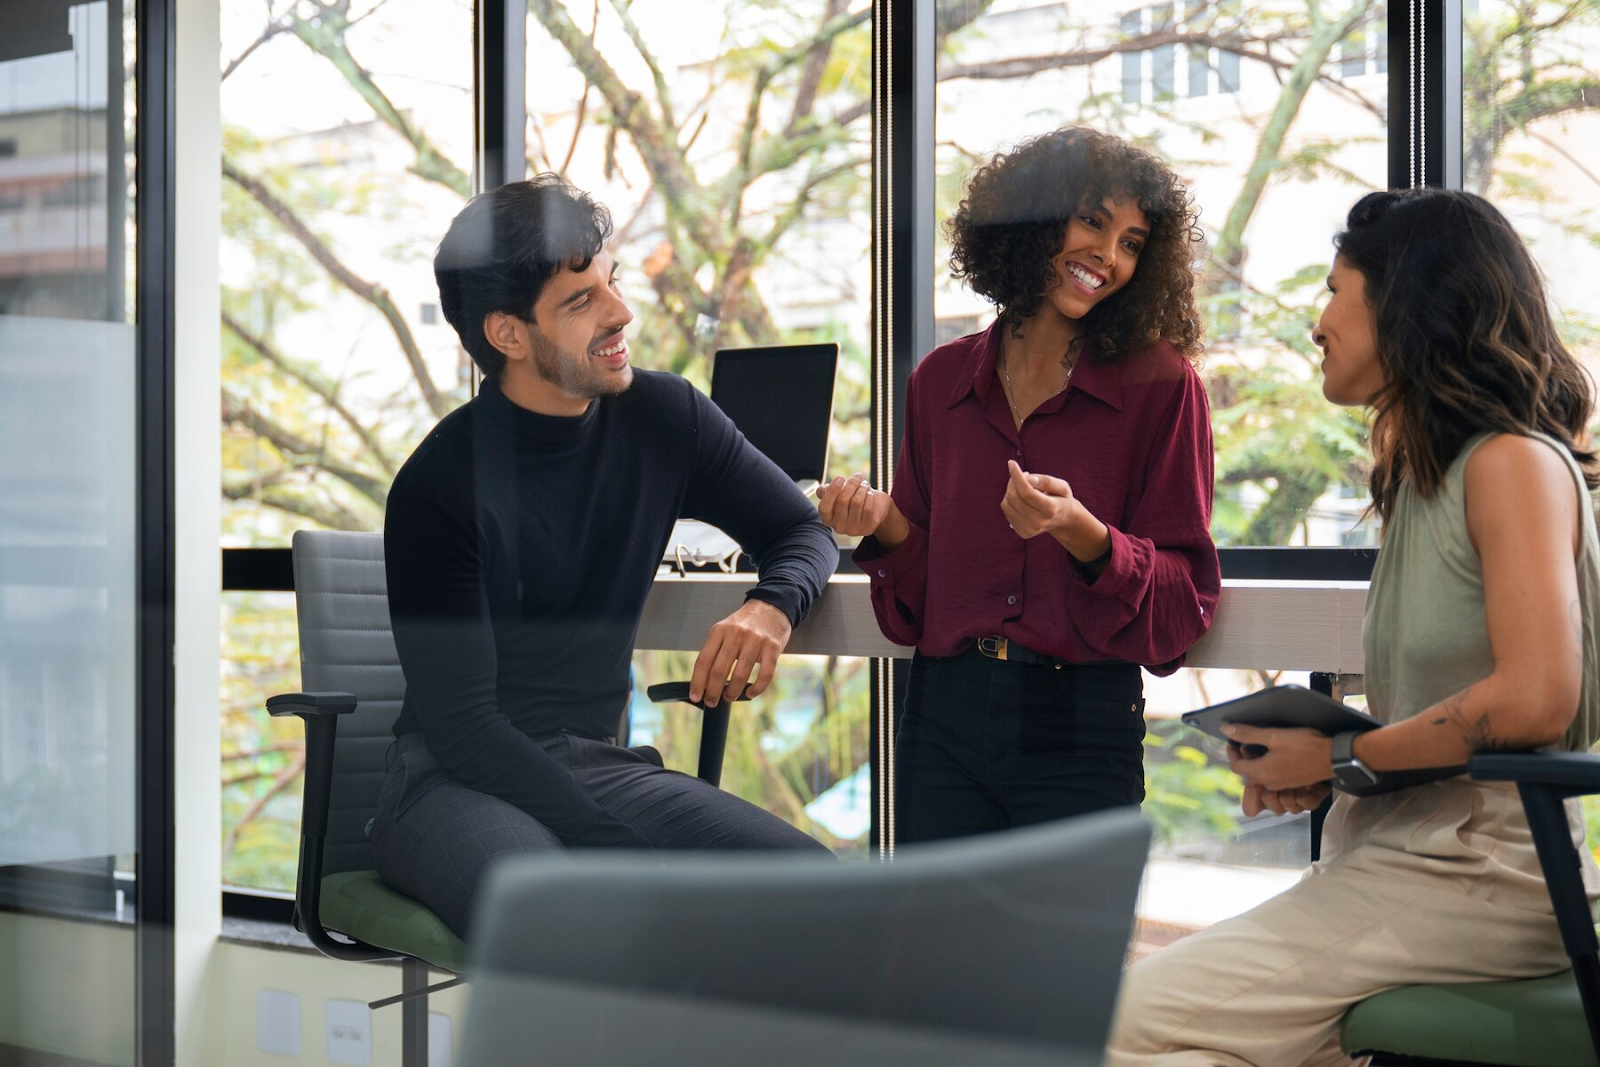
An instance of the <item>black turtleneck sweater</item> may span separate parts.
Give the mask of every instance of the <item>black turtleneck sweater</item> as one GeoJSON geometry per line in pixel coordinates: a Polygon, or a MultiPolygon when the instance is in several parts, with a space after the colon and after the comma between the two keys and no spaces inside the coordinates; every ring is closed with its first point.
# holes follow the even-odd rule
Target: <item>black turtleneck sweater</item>
{"type": "Polygon", "coordinates": [[[703,519],[734,537],[759,566],[759,582],[746,594],[779,607],[794,624],[802,619],[837,565],[836,545],[810,503],[776,465],[750,445],[720,410],[682,377],[638,370],[630,390],[593,402],[581,417],[549,417],[515,406],[494,385],[440,422],[397,474],[387,503],[385,546],[388,595],[395,640],[407,687],[396,735],[420,729],[440,766],[467,786],[504,799],[541,821],[568,844],[635,844],[634,832],[596,805],[565,766],[534,742],[564,732],[595,739],[615,734],[627,696],[632,646],[641,612],[677,518],[703,519]]]}

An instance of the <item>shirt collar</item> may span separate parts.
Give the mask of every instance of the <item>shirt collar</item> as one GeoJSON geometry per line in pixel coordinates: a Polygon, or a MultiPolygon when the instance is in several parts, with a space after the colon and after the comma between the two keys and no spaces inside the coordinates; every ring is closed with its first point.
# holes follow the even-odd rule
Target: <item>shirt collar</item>
{"type": "MultiPolygon", "coordinates": [[[[953,407],[973,393],[982,401],[987,401],[989,392],[997,381],[997,368],[1001,343],[1002,319],[997,319],[988,329],[973,338],[977,357],[971,377],[959,377],[947,406],[953,407]]],[[[1055,411],[1064,401],[1065,396],[1076,389],[1085,392],[1118,411],[1122,410],[1122,366],[1120,362],[1083,360],[1075,368],[1058,404],[1053,399],[1040,407],[1055,411]]]]}

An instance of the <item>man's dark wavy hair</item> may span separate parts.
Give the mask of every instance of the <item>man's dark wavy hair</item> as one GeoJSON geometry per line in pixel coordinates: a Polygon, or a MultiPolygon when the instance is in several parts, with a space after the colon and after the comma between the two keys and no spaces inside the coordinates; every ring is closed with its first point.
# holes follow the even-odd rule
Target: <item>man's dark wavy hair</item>
{"type": "Polygon", "coordinates": [[[1080,209],[1100,205],[1106,198],[1132,198],[1147,217],[1152,228],[1129,284],[1094,307],[1085,318],[1081,352],[1111,360],[1158,341],[1167,341],[1191,360],[1199,357],[1203,327],[1194,299],[1195,265],[1202,241],[1190,192],[1170,169],[1154,155],[1113,136],[1081,127],[1068,127],[1024,141],[973,172],[958,211],[947,224],[952,274],[998,307],[1001,320],[1015,331],[1039,309],[1047,292],[1058,282],[1050,262],[1060,250],[1068,222],[1080,209]]]}
{"type": "Polygon", "coordinates": [[[1582,469],[1591,490],[1600,484],[1600,460],[1588,446],[1586,427],[1594,407],[1594,383],[1563,343],[1552,317],[1540,271],[1511,223],[1487,200],[1471,192],[1427,188],[1366,194],[1349,211],[1345,230],[1334,238],[1338,256],[1362,275],[1367,302],[1374,314],[1377,357],[1386,382],[1373,400],[1371,495],[1374,509],[1385,522],[1391,517],[1400,485],[1410,480],[1422,496],[1432,495],[1466,442],[1477,433],[1546,434],[1564,445],[1582,469]]]}
{"type": "Polygon", "coordinates": [[[484,336],[484,317],[497,310],[532,322],[532,309],[546,283],[562,267],[583,272],[610,240],[613,222],[607,209],[554,173],[542,173],[530,180],[508,183],[478,195],[455,217],[433,260],[443,313],[488,381],[498,381],[506,359],[484,336]]]}

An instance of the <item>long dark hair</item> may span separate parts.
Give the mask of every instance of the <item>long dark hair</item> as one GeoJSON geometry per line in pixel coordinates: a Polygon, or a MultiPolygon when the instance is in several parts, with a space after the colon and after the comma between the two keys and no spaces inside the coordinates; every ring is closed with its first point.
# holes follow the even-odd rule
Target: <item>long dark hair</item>
{"type": "Polygon", "coordinates": [[[1349,212],[1346,229],[1334,239],[1339,256],[1364,277],[1367,300],[1375,315],[1377,355],[1386,383],[1373,400],[1371,497],[1381,521],[1390,517],[1400,485],[1408,479],[1424,497],[1433,493],[1468,439],[1479,433],[1545,434],[1563,443],[1583,470],[1589,489],[1600,487],[1600,464],[1588,446],[1586,429],[1594,404],[1593,382],[1560,340],[1550,313],[1542,277],[1526,247],[1507,219],[1485,198],[1461,190],[1417,189],[1367,194],[1349,212]]]}
{"type": "Polygon", "coordinates": [[[1022,142],[973,172],[958,210],[947,224],[952,274],[998,307],[1001,320],[1014,331],[1039,309],[1049,288],[1058,282],[1051,261],[1060,250],[1069,220],[1082,209],[1100,205],[1108,196],[1134,199],[1152,228],[1130,283],[1088,312],[1080,342],[1085,353],[1114,359],[1156,341],[1167,341],[1192,360],[1199,356],[1203,329],[1194,299],[1195,264],[1202,236],[1187,186],[1159,158],[1114,136],[1082,127],[1066,127],[1022,142]]]}

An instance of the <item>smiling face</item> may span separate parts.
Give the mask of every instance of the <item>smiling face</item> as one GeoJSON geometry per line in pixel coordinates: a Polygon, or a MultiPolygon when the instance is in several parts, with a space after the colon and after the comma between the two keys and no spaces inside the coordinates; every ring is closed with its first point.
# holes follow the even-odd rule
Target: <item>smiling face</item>
{"type": "Polygon", "coordinates": [[[486,337],[507,357],[500,388],[513,401],[532,410],[555,415],[580,415],[595,398],[621,393],[631,385],[633,375],[624,330],[633,317],[617,286],[615,261],[602,250],[583,271],[562,269],[549,279],[535,301],[529,321],[497,311],[485,318],[486,337]]]}
{"type": "Polygon", "coordinates": [[[1102,204],[1083,208],[1070,219],[1065,230],[1061,248],[1051,261],[1056,281],[1045,295],[1045,305],[1067,320],[1081,320],[1091,309],[1128,284],[1133,277],[1141,254],[1149,238],[1151,223],[1135,201],[1127,198],[1107,198],[1102,204]]]}
{"type": "Polygon", "coordinates": [[[1323,351],[1323,393],[1330,402],[1347,406],[1367,405],[1386,382],[1378,356],[1375,314],[1368,302],[1364,276],[1341,257],[1336,257],[1327,282],[1331,296],[1313,333],[1313,340],[1323,351]]]}

